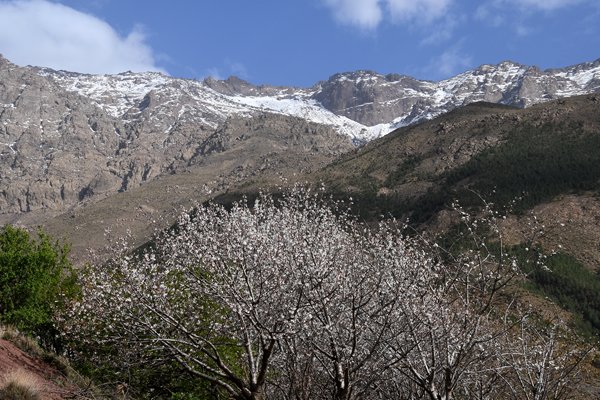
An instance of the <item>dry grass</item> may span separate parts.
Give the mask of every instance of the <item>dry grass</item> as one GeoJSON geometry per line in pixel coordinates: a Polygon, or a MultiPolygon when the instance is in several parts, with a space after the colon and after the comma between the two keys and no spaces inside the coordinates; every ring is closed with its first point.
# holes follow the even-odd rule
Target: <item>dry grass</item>
{"type": "Polygon", "coordinates": [[[40,392],[40,384],[35,376],[21,369],[5,374],[0,380],[0,399],[5,400],[36,400],[41,399],[40,392]]]}
{"type": "MultiPolygon", "coordinates": [[[[90,379],[79,374],[76,370],[72,368],[69,362],[64,356],[60,356],[50,351],[46,351],[38,344],[36,340],[21,333],[15,327],[0,325],[0,338],[8,341],[27,354],[32,357],[42,361],[50,367],[56,370],[62,377],[55,381],[60,387],[67,383],[74,386],[72,390],[83,398],[96,398],[96,394],[99,392],[90,379]]],[[[35,394],[38,397],[27,397],[23,388],[28,388],[29,386],[24,384],[20,386],[18,377],[28,377],[30,382],[36,377],[23,370],[20,370],[9,374],[4,374],[0,370],[0,400],[9,399],[33,399],[40,398],[40,393],[35,394]],[[24,394],[24,397],[17,397],[18,393],[24,394]]],[[[29,380],[24,378],[22,383],[26,383],[29,380]]]]}
{"type": "Polygon", "coordinates": [[[20,349],[26,353],[34,357],[41,358],[47,353],[42,349],[36,340],[28,336],[21,333],[15,328],[8,326],[0,326],[0,338],[4,339],[12,343],[20,349]]]}

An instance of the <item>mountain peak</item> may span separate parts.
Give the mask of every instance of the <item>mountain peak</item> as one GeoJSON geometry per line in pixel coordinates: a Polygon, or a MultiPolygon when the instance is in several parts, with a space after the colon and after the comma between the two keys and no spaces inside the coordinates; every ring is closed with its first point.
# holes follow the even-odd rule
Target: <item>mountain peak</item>
{"type": "Polygon", "coordinates": [[[506,68],[515,67],[523,67],[527,68],[529,66],[526,66],[520,63],[510,60],[506,59],[508,60],[504,60],[497,64],[498,67],[506,68]]]}
{"type": "Polygon", "coordinates": [[[204,78],[203,84],[221,94],[234,96],[239,94],[246,95],[256,95],[258,92],[258,87],[245,80],[242,79],[236,76],[230,76],[224,80],[219,80],[212,77],[204,78]]]}
{"type": "Polygon", "coordinates": [[[385,79],[382,75],[378,73],[371,70],[357,70],[355,71],[350,71],[341,73],[337,73],[331,76],[326,82],[342,82],[349,81],[353,82],[358,83],[365,81],[372,81],[381,79],[385,79]]]}

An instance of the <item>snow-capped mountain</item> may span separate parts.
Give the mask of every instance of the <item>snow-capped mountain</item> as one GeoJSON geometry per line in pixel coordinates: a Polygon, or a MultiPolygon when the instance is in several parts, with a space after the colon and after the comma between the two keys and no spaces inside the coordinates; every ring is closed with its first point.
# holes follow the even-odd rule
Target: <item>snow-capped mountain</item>
{"type": "Polygon", "coordinates": [[[128,111],[137,106],[148,96],[162,99],[157,114],[172,113],[179,120],[183,119],[215,128],[232,115],[247,116],[263,112],[276,113],[303,118],[309,121],[335,127],[337,131],[350,137],[356,142],[365,142],[381,136],[396,128],[434,117],[459,106],[478,101],[487,101],[523,107],[557,98],[585,94],[600,90],[600,60],[561,69],[542,71],[536,68],[505,61],[497,65],[485,65],[439,82],[421,81],[410,77],[394,74],[383,75],[368,71],[337,74],[309,89],[285,87],[255,86],[233,77],[225,81],[218,81],[210,78],[203,81],[172,78],[158,73],[126,73],[115,75],[88,75],[42,69],[39,73],[50,77],[66,90],[76,92],[95,101],[97,105],[115,117],[125,117],[128,111]]]}
{"type": "Polygon", "coordinates": [[[354,147],[349,135],[362,129],[361,125],[344,117],[340,117],[319,106],[312,100],[302,101],[289,97],[258,93],[254,96],[226,95],[213,90],[207,82],[177,79],[154,73],[137,74],[127,73],[111,76],[85,75],[32,67],[19,67],[0,57],[0,221],[14,221],[14,216],[30,213],[60,213],[83,201],[95,200],[136,187],[157,177],[201,169],[203,177],[196,186],[207,186],[207,190],[220,190],[247,178],[267,174],[292,173],[318,167],[354,147]]]}
{"type": "Polygon", "coordinates": [[[141,116],[138,111],[142,105],[154,100],[156,107],[146,120],[152,124],[163,125],[166,134],[179,122],[193,123],[216,129],[226,120],[233,116],[250,116],[266,112],[301,118],[313,122],[334,127],[338,132],[351,138],[357,142],[364,142],[383,135],[393,129],[387,124],[368,127],[349,118],[335,113],[325,108],[312,97],[313,90],[303,89],[264,87],[255,87],[234,77],[220,82],[210,78],[202,81],[172,78],[159,73],[133,73],[129,72],[116,75],[89,75],[41,69],[39,74],[50,78],[67,91],[77,93],[92,100],[113,117],[132,121],[141,116]],[[160,118],[168,114],[173,118],[160,118]]]}
{"type": "Polygon", "coordinates": [[[367,71],[337,74],[316,87],[311,97],[336,114],[345,116],[365,125],[388,124],[395,126],[409,125],[424,119],[430,119],[454,108],[478,101],[485,101],[523,107],[558,98],[584,94],[600,91],[600,59],[592,63],[586,63],[562,69],[542,71],[535,67],[526,66],[507,61],[496,65],[484,65],[440,82],[421,81],[410,77],[395,74],[383,75],[367,71]]]}
{"type": "Polygon", "coordinates": [[[363,143],[381,136],[396,128],[434,117],[457,107],[476,101],[488,101],[524,107],[551,99],[600,91],[600,60],[565,68],[544,71],[510,62],[483,66],[439,82],[423,81],[397,74],[383,75],[368,71],[337,74],[309,88],[256,86],[234,77],[224,80],[206,79],[202,81],[174,78],[158,73],[123,73],[115,75],[91,75],[33,67],[18,67],[0,56],[0,214],[50,210],[60,212],[81,201],[127,190],[161,175],[178,173],[200,165],[222,189],[231,179],[238,180],[286,167],[291,171],[312,168],[350,149],[352,144],[363,143]]]}

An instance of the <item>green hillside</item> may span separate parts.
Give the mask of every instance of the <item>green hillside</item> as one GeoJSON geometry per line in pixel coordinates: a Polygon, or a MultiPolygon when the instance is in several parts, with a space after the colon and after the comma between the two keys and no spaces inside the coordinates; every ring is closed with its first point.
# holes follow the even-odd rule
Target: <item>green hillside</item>
{"type": "Polygon", "coordinates": [[[378,141],[371,143],[355,153],[342,158],[313,176],[313,180],[321,180],[337,194],[343,196],[350,194],[362,204],[358,212],[365,218],[376,218],[380,215],[409,216],[414,223],[423,223],[450,204],[452,200],[460,200],[464,206],[474,206],[480,202],[479,195],[501,207],[518,198],[517,211],[523,211],[550,200],[561,194],[597,190],[600,186],[600,123],[598,119],[600,102],[597,96],[586,96],[549,103],[522,110],[481,103],[469,106],[414,127],[403,128],[378,141]]]}

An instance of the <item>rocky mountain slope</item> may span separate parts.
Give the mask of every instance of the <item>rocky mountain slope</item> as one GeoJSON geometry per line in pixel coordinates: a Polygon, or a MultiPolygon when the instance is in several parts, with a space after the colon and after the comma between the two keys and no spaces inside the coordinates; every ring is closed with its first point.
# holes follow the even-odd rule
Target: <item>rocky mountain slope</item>
{"type": "MultiPolygon", "coordinates": [[[[24,215],[29,219],[57,214],[82,201],[95,200],[124,191],[160,176],[182,172],[195,165],[210,165],[210,181],[216,181],[221,174],[228,176],[234,173],[227,163],[216,164],[209,161],[230,148],[246,148],[235,161],[247,170],[251,164],[258,172],[270,169],[276,158],[295,161],[297,152],[303,156],[293,166],[294,171],[315,167],[351,148],[349,136],[341,135],[331,126],[280,113],[245,112],[215,115],[213,107],[193,98],[196,92],[167,87],[162,91],[150,90],[103,98],[87,97],[67,86],[58,78],[50,77],[45,70],[18,67],[5,60],[0,60],[0,205],[0,222],[15,221],[24,215]],[[259,134],[261,143],[250,149],[259,134]],[[188,111],[189,103],[199,106],[188,111]],[[175,92],[176,99],[167,98],[175,92]]],[[[124,75],[117,83],[125,85],[135,76],[124,75]]],[[[155,84],[167,77],[149,74],[155,84]]],[[[224,101],[218,110],[228,107],[228,103],[224,101]]],[[[177,85],[185,85],[185,81],[175,81],[177,85]]],[[[93,80],[103,77],[88,77],[93,80]]]]}
{"type": "Polygon", "coordinates": [[[526,106],[555,98],[600,91],[600,60],[562,69],[545,71],[508,62],[497,65],[486,65],[440,82],[421,81],[401,75],[382,75],[366,71],[338,74],[307,89],[253,85],[236,78],[220,81],[212,79],[200,81],[173,78],[157,73],[126,73],[115,75],[90,75],[32,67],[19,67],[0,57],[0,222],[13,222],[24,218],[32,220],[62,213],[82,201],[93,201],[134,188],[157,177],[184,172],[198,166],[211,165],[209,182],[218,182],[211,190],[225,189],[224,177],[236,176],[235,183],[246,176],[257,176],[281,161],[300,160],[279,173],[296,173],[331,160],[350,148],[350,142],[363,143],[386,134],[394,128],[434,117],[462,105],[481,100],[519,106],[526,106]],[[217,164],[210,159],[233,147],[239,154],[239,165],[217,164]],[[243,147],[260,131],[267,139],[258,151],[243,147]]]}
{"type": "Polygon", "coordinates": [[[484,65],[443,81],[436,82],[422,81],[396,74],[382,75],[367,71],[335,75],[325,82],[318,85],[312,97],[333,112],[369,126],[384,123],[391,123],[395,127],[410,125],[424,119],[429,119],[455,108],[471,103],[481,101],[523,107],[559,98],[600,91],[600,59],[592,63],[586,63],[566,68],[542,71],[537,68],[506,61],[496,65],[484,65]]]}

